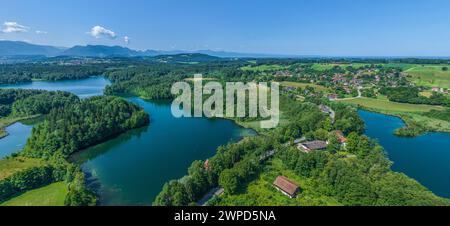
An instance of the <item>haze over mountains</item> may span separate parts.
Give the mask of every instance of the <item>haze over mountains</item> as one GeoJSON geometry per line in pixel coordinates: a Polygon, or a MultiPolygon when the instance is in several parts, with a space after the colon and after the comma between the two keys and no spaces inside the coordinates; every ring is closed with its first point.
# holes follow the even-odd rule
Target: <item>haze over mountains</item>
{"type": "Polygon", "coordinates": [[[50,57],[59,56],[97,57],[130,57],[147,56],[170,55],[186,53],[199,53],[217,57],[230,58],[241,58],[250,57],[254,58],[273,57],[297,57],[295,56],[281,55],[263,54],[241,53],[220,51],[204,50],[193,51],[175,50],[170,51],[148,50],[143,51],[135,50],[120,46],[89,45],[83,46],[78,45],[71,48],[66,48],[31,44],[26,42],[16,41],[0,41],[0,56],[32,56],[37,55],[50,57]]]}

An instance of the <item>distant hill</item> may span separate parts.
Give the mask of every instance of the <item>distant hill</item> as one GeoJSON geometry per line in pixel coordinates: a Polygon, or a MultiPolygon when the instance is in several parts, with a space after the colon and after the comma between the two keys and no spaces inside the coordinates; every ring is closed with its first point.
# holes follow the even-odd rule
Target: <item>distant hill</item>
{"type": "Polygon", "coordinates": [[[0,41],[0,56],[33,56],[37,55],[50,57],[57,56],[67,56],[90,57],[127,57],[150,56],[150,57],[162,55],[196,54],[201,54],[224,58],[280,58],[295,57],[297,56],[264,54],[242,53],[221,51],[205,50],[192,51],[180,50],[172,50],[168,51],[160,50],[144,50],[146,51],[133,50],[125,47],[119,46],[90,45],[84,46],[78,45],[71,48],[61,48],[50,46],[38,45],[17,41],[0,41]]]}
{"type": "Polygon", "coordinates": [[[225,59],[218,57],[208,55],[199,53],[182,53],[184,54],[166,55],[160,55],[152,57],[152,59],[159,62],[170,63],[180,63],[193,64],[203,62],[215,62],[225,60],[225,59]]]}
{"type": "Polygon", "coordinates": [[[120,56],[124,57],[143,56],[144,54],[143,52],[139,52],[131,49],[119,46],[113,46],[93,45],[89,45],[85,46],[75,46],[60,53],[60,55],[70,56],[74,56],[97,57],[101,57],[120,56]]]}
{"type": "Polygon", "coordinates": [[[55,56],[62,52],[64,50],[61,48],[50,46],[36,45],[24,42],[18,41],[0,41],[0,56],[29,56],[36,55],[51,56],[55,56]]]}

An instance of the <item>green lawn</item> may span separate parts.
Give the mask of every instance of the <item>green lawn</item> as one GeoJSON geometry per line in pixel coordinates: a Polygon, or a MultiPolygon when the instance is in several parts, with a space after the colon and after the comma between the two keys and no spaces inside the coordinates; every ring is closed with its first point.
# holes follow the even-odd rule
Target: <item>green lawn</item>
{"type": "Polygon", "coordinates": [[[65,198],[68,192],[67,184],[64,182],[57,182],[44,187],[43,187],[29,191],[11,199],[1,204],[1,206],[63,206],[64,204],[65,198]]]}
{"type": "Polygon", "coordinates": [[[4,159],[0,160],[0,180],[1,180],[10,176],[14,174],[15,173],[28,168],[34,167],[41,166],[45,164],[43,160],[30,158],[21,157],[18,157],[14,158],[4,159]]]}
{"type": "Polygon", "coordinates": [[[399,63],[386,63],[388,64],[383,64],[383,67],[388,68],[399,68],[405,71],[406,70],[408,70],[415,67],[420,66],[415,64],[399,63]]]}
{"type": "Polygon", "coordinates": [[[308,83],[290,82],[284,81],[286,82],[280,82],[281,86],[290,87],[302,88],[303,89],[307,87],[308,86],[314,88],[315,90],[321,92],[319,91],[327,92],[330,90],[326,87],[314,84],[308,83]]]}
{"type": "Polygon", "coordinates": [[[450,88],[450,71],[444,71],[441,69],[445,66],[450,68],[450,65],[428,65],[424,66],[416,66],[409,69],[404,72],[411,76],[410,80],[416,84],[422,86],[431,87],[450,88]]]}
{"type": "Polygon", "coordinates": [[[300,177],[293,171],[285,168],[285,167],[280,159],[275,159],[266,165],[264,171],[256,178],[246,186],[242,188],[238,194],[234,195],[229,195],[225,194],[221,197],[220,206],[231,206],[235,205],[242,206],[337,206],[341,204],[333,198],[318,193],[314,182],[307,178],[300,177]],[[292,199],[284,195],[273,187],[272,184],[276,177],[281,175],[286,176],[300,187],[301,191],[296,198],[292,199]]]}
{"type": "Polygon", "coordinates": [[[414,112],[418,113],[423,112],[427,112],[431,110],[443,110],[444,108],[440,106],[422,105],[415,104],[399,103],[381,99],[365,98],[359,98],[357,99],[345,100],[341,102],[356,104],[360,105],[364,107],[380,111],[387,112],[395,112],[399,113],[404,112],[414,112]]]}

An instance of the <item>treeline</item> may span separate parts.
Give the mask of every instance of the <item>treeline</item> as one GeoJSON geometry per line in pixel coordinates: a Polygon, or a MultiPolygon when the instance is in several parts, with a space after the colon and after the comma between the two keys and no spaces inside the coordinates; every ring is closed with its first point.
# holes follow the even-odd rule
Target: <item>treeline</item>
{"type": "Polygon", "coordinates": [[[52,109],[63,108],[71,105],[72,104],[76,103],[80,100],[76,95],[66,92],[58,91],[53,92],[46,92],[28,97],[23,99],[20,99],[14,102],[12,106],[12,115],[20,117],[26,116],[30,116],[44,114],[48,114],[52,109]]]}
{"type": "Polygon", "coordinates": [[[279,150],[283,143],[290,142],[304,135],[312,139],[327,139],[331,131],[337,129],[362,131],[364,126],[359,124],[357,120],[352,119],[357,116],[355,110],[345,109],[343,105],[339,105],[337,110],[338,120],[343,120],[339,124],[333,125],[330,120],[328,115],[321,113],[317,105],[310,103],[301,103],[282,97],[282,110],[293,123],[278,128],[263,135],[255,137],[247,138],[238,143],[226,145],[218,148],[216,155],[209,159],[206,167],[204,161],[195,161],[188,171],[188,175],[180,180],[174,180],[165,184],[162,190],[153,203],[154,205],[173,206],[178,206],[195,205],[198,200],[208,191],[213,188],[219,186],[223,188],[227,194],[234,194],[251,179],[260,172],[262,166],[261,157],[273,150],[279,150]],[[353,121],[356,127],[347,123],[347,121],[353,121]]]}
{"type": "Polygon", "coordinates": [[[71,79],[80,79],[95,75],[100,75],[104,73],[106,69],[105,66],[99,65],[62,65],[48,64],[35,63],[31,64],[8,64],[0,65],[0,84],[13,84],[26,82],[30,82],[34,79],[51,80],[51,81],[71,79]]]}
{"type": "MultiPolygon", "coordinates": [[[[380,146],[362,134],[364,130],[364,123],[359,117],[355,109],[338,103],[331,103],[319,98],[309,100],[310,102],[302,103],[282,97],[281,108],[288,118],[290,123],[256,137],[248,138],[238,143],[220,147],[217,151],[216,155],[209,159],[207,164],[203,161],[195,161],[189,169],[188,175],[179,180],[174,180],[164,185],[163,189],[154,202],[153,205],[177,206],[195,205],[211,188],[222,187],[225,191],[225,196],[216,199],[212,204],[221,205],[221,199],[226,199],[228,195],[238,194],[245,191],[245,186],[260,173],[267,159],[261,157],[267,155],[272,150],[276,150],[275,158],[280,158],[287,167],[295,172],[300,176],[310,178],[320,194],[333,197],[344,205],[450,205],[449,201],[438,197],[415,181],[402,174],[391,172],[391,163],[380,146]],[[290,147],[285,144],[303,136],[308,140],[327,140],[329,144],[326,150],[308,154],[300,152],[296,147],[290,147]],[[330,119],[329,115],[319,112],[318,103],[327,104],[335,110],[336,116],[334,124],[330,119]],[[347,145],[341,146],[333,130],[342,130],[347,137],[347,145]]],[[[240,203],[247,203],[245,199],[240,203]]]]}
{"type": "Polygon", "coordinates": [[[15,117],[23,117],[44,114],[48,114],[52,109],[64,107],[74,103],[78,102],[78,97],[72,94],[67,92],[57,91],[29,90],[19,89],[0,89],[0,117],[3,117],[11,115],[15,117]]]}
{"type": "Polygon", "coordinates": [[[301,152],[294,148],[290,148],[280,153],[280,157],[285,165],[299,175],[313,180],[315,185],[315,189],[322,194],[336,198],[341,204],[353,206],[385,206],[450,205],[448,200],[438,197],[417,182],[400,173],[392,172],[390,168],[392,164],[387,159],[382,148],[367,137],[352,133],[348,138],[348,142],[346,151],[354,156],[344,156],[327,152],[317,152],[308,154],[301,152]]]}
{"type": "Polygon", "coordinates": [[[55,168],[50,166],[44,166],[40,167],[35,167],[26,169],[15,174],[3,180],[0,180],[0,202],[4,201],[19,193],[36,188],[47,185],[56,181],[60,181],[65,179],[60,177],[62,173],[55,168]]]}
{"type": "Polygon", "coordinates": [[[27,156],[49,158],[56,155],[58,156],[67,157],[74,152],[99,143],[111,137],[131,129],[141,127],[149,123],[149,116],[145,113],[143,109],[118,97],[104,96],[100,96],[81,101],[77,104],[70,105],[63,108],[53,109],[46,118],[46,120],[35,127],[23,151],[27,156]]]}
{"type": "Polygon", "coordinates": [[[204,161],[195,161],[188,170],[188,175],[180,180],[173,180],[165,184],[162,190],[155,200],[153,205],[162,206],[179,206],[196,205],[196,202],[211,189],[220,185],[224,187],[226,191],[231,193],[235,192],[237,188],[248,180],[250,176],[257,172],[259,165],[259,155],[264,153],[272,147],[272,143],[269,139],[261,137],[255,137],[251,138],[247,138],[241,142],[224,146],[218,148],[216,155],[208,160],[208,167],[206,167],[204,161]]]}
{"type": "Polygon", "coordinates": [[[390,101],[405,103],[417,104],[440,105],[450,107],[450,98],[440,93],[434,92],[429,98],[424,96],[420,96],[420,90],[416,87],[399,87],[393,88],[389,87],[385,87],[379,90],[380,93],[387,96],[390,101]]]}
{"type": "Polygon", "coordinates": [[[217,62],[201,63],[192,65],[178,64],[171,64],[155,63],[150,66],[128,67],[108,71],[104,75],[114,83],[105,89],[105,94],[123,94],[136,95],[148,99],[157,100],[174,98],[170,91],[173,84],[182,81],[187,78],[193,78],[195,74],[202,74],[204,78],[215,78],[224,81],[251,81],[255,80],[259,81],[258,74],[254,72],[241,71],[239,68],[247,64],[240,61],[223,61],[217,62]]]}
{"type": "MultiPolygon", "coordinates": [[[[18,155],[28,157],[45,159],[47,165],[21,171],[5,179],[0,182],[0,201],[4,201],[13,196],[29,190],[44,186],[57,181],[65,181],[68,185],[68,193],[65,200],[65,206],[86,206],[96,205],[97,201],[96,195],[86,187],[84,174],[79,167],[67,160],[70,154],[101,142],[127,130],[143,126],[149,123],[149,116],[142,108],[121,98],[108,96],[99,96],[76,102],[60,108],[53,108],[42,123],[33,128],[32,133],[23,151],[11,157],[12,159],[18,155]]],[[[20,103],[20,105],[30,103],[29,109],[34,110],[32,99],[28,102],[20,103]]],[[[37,95],[48,94],[43,92],[37,95]]],[[[71,99],[71,95],[65,97],[71,99]]],[[[19,109],[27,109],[25,106],[19,109]]]]}

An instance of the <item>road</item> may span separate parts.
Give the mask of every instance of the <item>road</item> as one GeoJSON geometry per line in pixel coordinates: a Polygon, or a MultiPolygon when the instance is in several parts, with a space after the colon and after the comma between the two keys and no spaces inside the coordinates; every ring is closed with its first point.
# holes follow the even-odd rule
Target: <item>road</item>
{"type": "Polygon", "coordinates": [[[338,99],[336,100],[338,101],[349,100],[358,99],[362,97],[362,93],[361,91],[363,87],[359,86],[357,89],[358,95],[357,97],[346,98],[338,99]]]}

